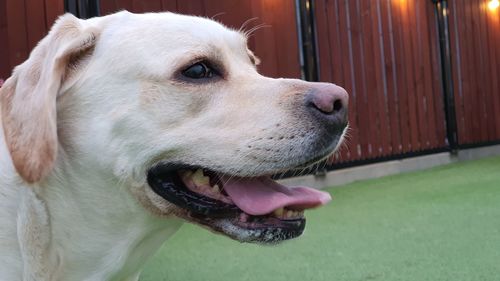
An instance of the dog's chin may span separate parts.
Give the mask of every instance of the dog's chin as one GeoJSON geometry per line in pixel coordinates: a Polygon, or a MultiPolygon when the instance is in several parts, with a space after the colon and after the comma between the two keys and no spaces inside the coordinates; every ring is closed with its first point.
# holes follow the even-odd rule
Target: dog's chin
{"type": "Polygon", "coordinates": [[[267,244],[274,244],[300,236],[304,232],[306,221],[304,214],[304,210],[321,206],[332,200],[328,193],[305,187],[286,187],[272,180],[270,175],[262,175],[246,177],[225,174],[206,167],[164,163],[160,163],[149,169],[147,177],[149,186],[158,195],[178,208],[176,215],[188,221],[196,223],[241,242],[249,242],[267,244]]]}

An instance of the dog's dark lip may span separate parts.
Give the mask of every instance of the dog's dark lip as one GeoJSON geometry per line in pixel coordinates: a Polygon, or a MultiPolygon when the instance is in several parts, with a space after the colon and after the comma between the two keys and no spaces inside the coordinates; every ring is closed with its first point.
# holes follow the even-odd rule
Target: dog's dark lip
{"type": "Polygon", "coordinates": [[[298,237],[303,233],[306,225],[306,219],[304,218],[288,220],[281,220],[276,218],[260,216],[253,217],[253,222],[245,223],[240,222],[237,218],[227,219],[213,218],[188,214],[188,217],[199,224],[209,228],[211,230],[225,235],[240,242],[258,243],[265,244],[275,244],[281,241],[298,237]],[[239,234],[231,232],[223,227],[228,224],[231,225],[230,229],[239,228],[249,231],[243,238],[239,234]]]}
{"type": "Polygon", "coordinates": [[[157,165],[150,170],[147,177],[149,186],[153,189],[153,191],[166,200],[181,208],[188,210],[194,214],[215,217],[230,217],[238,215],[240,211],[235,205],[231,205],[215,199],[207,197],[189,190],[184,185],[176,174],[177,170],[194,168],[193,166],[183,165],[175,165],[167,164],[165,165],[157,165]]]}
{"type": "Polygon", "coordinates": [[[300,164],[290,170],[304,169],[308,168],[314,165],[322,162],[328,158],[332,153],[333,152],[329,152],[319,155],[304,163],[300,164]]]}
{"type": "Polygon", "coordinates": [[[288,170],[286,171],[301,170],[306,169],[312,167],[317,164],[321,163],[326,160],[332,155],[340,141],[341,137],[339,137],[327,147],[325,148],[319,153],[303,162],[288,170]]]}
{"type": "Polygon", "coordinates": [[[209,228],[214,231],[222,233],[232,238],[241,242],[274,243],[287,239],[295,238],[301,235],[305,227],[305,218],[301,218],[285,219],[267,216],[250,216],[244,212],[235,205],[226,203],[197,193],[190,190],[184,185],[177,175],[177,171],[182,170],[199,169],[200,167],[190,165],[178,164],[161,163],[152,167],[148,172],[147,176],[148,184],[154,192],[166,200],[180,208],[184,211],[182,216],[209,228]],[[235,227],[253,233],[244,239],[233,233],[229,233],[222,225],[226,225],[229,223],[235,227]],[[244,221],[239,220],[242,215],[246,215],[249,219],[244,221]]]}

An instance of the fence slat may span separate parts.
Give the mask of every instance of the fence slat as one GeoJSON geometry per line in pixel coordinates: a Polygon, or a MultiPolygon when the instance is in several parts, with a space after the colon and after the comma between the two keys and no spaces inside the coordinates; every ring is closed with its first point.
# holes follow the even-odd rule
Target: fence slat
{"type": "Polygon", "coordinates": [[[389,114],[389,118],[391,131],[391,144],[389,154],[397,154],[402,152],[402,148],[400,124],[398,115],[399,111],[397,92],[397,84],[396,61],[394,46],[393,23],[390,3],[386,1],[380,1],[380,8],[382,24],[384,47],[384,52],[385,56],[384,61],[384,65],[386,74],[387,102],[387,109],[389,114]]]}
{"type": "Polygon", "coordinates": [[[161,0],[161,6],[163,11],[167,11],[174,12],[178,10],[177,0],[161,0]]]}
{"type": "Polygon", "coordinates": [[[361,151],[360,136],[360,123],[358,114],[351,114],[354,112],[358,112],[359,94],[357,94],[354,73],[353,57],[354,57],[352,46],[353,45],[351,33],[351,28],[350,17],[347,12],[348,8],[347,4],[345,0],[339,0],[335,2],[334,11],[335,18],[338,18],[337,22],[329,22],[330,25],[338,23],[338,27],[334,30],[337,35],[332,37],[334,41],[338,41],[340,43],[342,52],[339,57],[343,58],[342,63],[339,63],[340,60],[333,57],[331,63],[333,67],[337,66],[342,68],[343,75],[342,80],[345,82],[341,85],[350,93],[349,112],[350,110],[349,120],[351,129],[348,134],[347,141],[346,150],[350,160],[361,159],[362,155],[361,151]]]}
{"type": "Polygon", "coordinates": [[[45,10],[44,8],[45,14],[46,22],[45,24],[48,30],[52,26],[57,18],[64,13],[64,1],[60,0],[45,0],[45,10]]]}
{"type": "Polygon", "coordinates": [[[0,79],[5,79],[10,76],[11,69],[10,60],[10,54],[8,38],[8,33],[7,10],[7,6],[6,1],[1,1],[0,4],[0,62],[0,79]]]}
{"type": "Polygon", "coordinates": [[[27,36],[27,32],[25,12],[26,8],[23,1],[7,1],[7,16],[8,36],[7,41],[9,44],[9,49],[11,53],[10,60],[10,65],[15,66],[21,63],[28,57],[29,51],[27,36]]]}
{"type": "Polygon", "coordinates": [[[405,63],[409,65],[406,68],[406,76],[408,96],[408,103],[410,126],[411,149],[414,151],[420,150],[419,135],[420,130],[419,129],[418,115],[416,105],[416,86],[414,66],[415,62],[413,57],[414,47],[412,43],[412,36],[415,34],[413,22],[411,20],[410,1],[401,4],[402,8],[403,32],[403,40],[405,59],[405,63]]]}
{"type": "Polygon", "coordinates": [[[391,131],[387,116],[386,97],[387,94],[386,89],[386,77],[385,68],[382,67],[382,61],[384,60],[383,47],[384,42],[381,39],[381,35],[382,31],[380,27],[381,23],[381,19],[379,18],[380,6],[379,1],[373,1],[370,8],[371,30],[371,39],[373,48],[371,50],[373,55],[375,75],[372,75],[376,86],[372,95],[377,100],[373,101],[377,108],[375,111],[377,115],[378,125],[377,129],[380,139],[379,147],[378,148],[379,156],[384,156],[388,155],[390,145],[391,131]]]}
{"type": "Polygon", "coordinates": [[[131,12],[135,11],[134,9],[133,0],[114,0],[116,3],[116,8],[119,10],[126,10],[131,12]]]}
{"type": "Polygon", "coordinates": [[[28,48],[29,50],[33,49],[36,45],[45,35],[47,31],[45,12],[45,4],[44,0],[33,0],[29,1],[29,5],[26,6],[26,20],[27,32],[28,48]]]}
{"type": "Polygon", "coordinates": [[[330,7],[325,5],[325,0],[315,1],[315,18],[317,29],[317,40],[318,56],[318,60],[324,60],[330,63],[325,63],[319,64],[319,79],[322,81],[326,81],[333,82],[332,65],[332,53],[339,50],[331,46],[330,42],[333,36],[324,36],[330,33],[330,28],[335,28],[331,24],[329,20],[331,11],[330,7]]]}
{"type": "Polygon", "coordinates": [[[463,64],[461,63],[463,58],[463,48],[460,47],[461,36],[459,32],[459,21],[458,23],[460,17],[457,5],[452,5],[449,10],[450,10],[449,16],[450,26],[450,41],[452,57],[452,62],[455,67],[452,68],[454,95],[457,125],[458,134],[459,142],[465,138],[466,131],[465,126],[465,111],[463,93],[463,83],[461,82],[462,78],[463,71],[463,64]],[[453,56],[454,53],[459,55],[453,56]]]}
{"type": "Polygon", "coordinates": [[[487,28],[488,38],[487,42],[490,54],[489,59],[490,63],[489,64],[490,69],[489,70],[490,76],[494,79],[488,79],[491,84],[491,89],[489,93],[492,94],[492,102],[490,103],[492,107],[492,115],[493,116],[489,117],[495,121],[493,125],[495,129],[490,128],[493,132],[493,140],[496,140],[500,138],[500,95],[494,93],[500,93],[500,82],[498,78],[500,74],[499,61],[499,48],[500,44],[497,43],[499,38],[500,24],[500,14],[490,13],[487,12],[486,20],[487,22],[486,26],[487,28]]]}
{"type": "MultiPolygon", "coordinates": [[[[115,1],[113,0],[103,0],[99,2],[100,8],[100,14],[103,15],[104,15],[116,12],[120,10],[117,6],[115,1]]],[[[175,3],[175,1],[167,0],[166,1],[175,3]]]]}
{"type": "Polygon", "coordinates": [[[405,50],[403,32],[402,8],[400,3],[391,2],[392,8],[391,7],[393,20],[395,49],[396,59],[396,71],[398,75],[397,88],[397,93],[399,101],[399,106],[400,110],[399,114],[401,133],[402,141],[402,145],[401,149],[403,153],[411,152],[411,143],[410,120],[408,105],[407,79],[405,79],[407,70],[407,63],[405,59],[404,49],[405,50]],[[400,94],[405,93],[407,94],[400,94]]]}

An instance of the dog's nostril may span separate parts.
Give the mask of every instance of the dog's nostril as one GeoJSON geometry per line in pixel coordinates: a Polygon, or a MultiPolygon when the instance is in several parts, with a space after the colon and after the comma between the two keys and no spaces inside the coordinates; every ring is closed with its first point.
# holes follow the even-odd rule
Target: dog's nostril
{"type": "Polygon", "coordinates": [[[310,105],[324,114],[330,115],[331,114],[335,114],[339,112],[343,109],[343,105],[342,100],[338,99],[331,103],[332,102],[328,103],[312,102],[310,105]]]}
{"type": "Polygon", "coordinates": [[[342,110],[343,107],[342,102],[339,98],[337,101],[336,99],[333,105],[333,112],[331,113],[335,113],[341,110],[342,110]]]}

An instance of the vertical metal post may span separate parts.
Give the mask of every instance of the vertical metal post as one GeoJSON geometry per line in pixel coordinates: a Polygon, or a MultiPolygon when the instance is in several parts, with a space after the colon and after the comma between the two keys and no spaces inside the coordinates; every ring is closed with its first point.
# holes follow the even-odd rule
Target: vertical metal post
{"type": "Polygon", "coordinates": [[[100,15],[99,8],[99,0],[65,0],[64,2],[66,11],[71,13],[80,18],[84,19],[93,17],[98,16],[100,15]]]}
{"type": "Polygon", "coordinates": [[[437,18],[440,52],[442,79],[442,83],[444,98],[446,122],[447,136],[450,148],[452,153],[456,154],[459,148],[458,135],[454,97],[451,57],[450,46],[450,38],[448,20],[449,9],[448,8],[448,0],[431,0],[435,5],[435,10],[437,18]]]}
{"type": "Polygon", "coordinates": [[[314,12],[314,0],[296,0],[296,8],[299,39],[299,49],[301,53],[300,58],[301,58],[302,78],[308,81],[319,81],[319,73],[317,55],[316,32],[314,12]]]}

